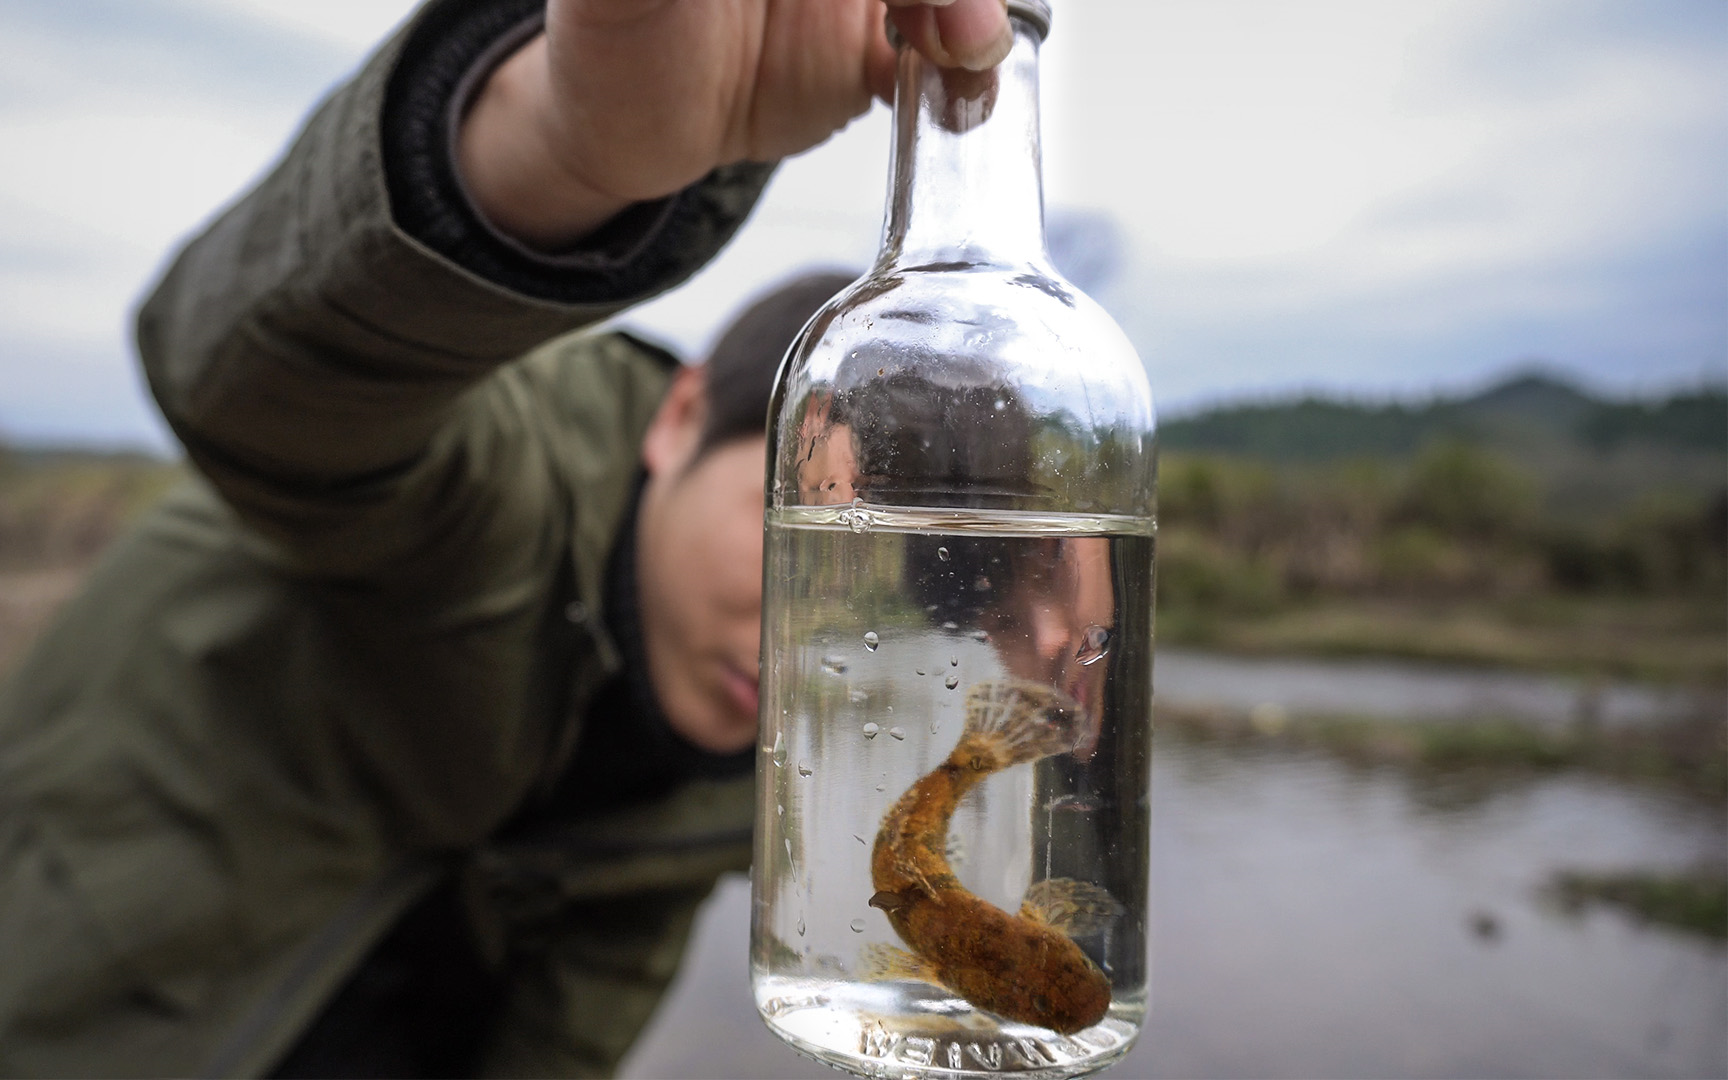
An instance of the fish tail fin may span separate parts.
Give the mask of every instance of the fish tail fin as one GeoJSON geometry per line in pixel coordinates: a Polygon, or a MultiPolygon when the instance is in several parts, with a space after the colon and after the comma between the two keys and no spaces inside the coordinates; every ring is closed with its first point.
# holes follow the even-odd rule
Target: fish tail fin
{"type": "Polygon", "coordinates": [[[1107,890],[1095,884],[1067,878],[1051,878],[1034,883],[1028,889],[1020,909],[1021,916],[1046,925],[1071,938],[1095,934],[1107,928],[1110,922],[1122,915],[1126,910],[1107,890]]]}
{"type": "Polygon", "coordinates": [[[1073,750],[1083,730],[1084,709],[1068,695],[1048,685],[1024,680],[993,680],[975,684],[966,695],[965,735],[988,746],[1002,759],[1001,768],[1073,750]]]}
{"type": "Polygon", "coordinates": [[[941,985],[931,964],[915,954],[892,945],[875,943],[865,946],[861,951],[861,975],[865,980],[877,982],[900,981],[918,981],[941,985]]]}

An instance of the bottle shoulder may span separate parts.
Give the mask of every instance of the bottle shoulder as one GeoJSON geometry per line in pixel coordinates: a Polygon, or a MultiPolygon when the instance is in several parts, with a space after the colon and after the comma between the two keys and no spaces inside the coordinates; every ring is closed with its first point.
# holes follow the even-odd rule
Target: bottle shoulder
{"type": "Polygon", "coordinates": [[[954,262],[888,269],[867,275],[832,300],[812,321],[790,352],[784,378],[803,384],[828,384],[840,389],[891,376],[924,378],[946,386],[973,384],[1017,390],[1035,412],[1065,412],[1081,420],[1150,431],[1155,423],[1145,366],[1127,335],[1099,304],[1047,267],[1024,264],[1003,266],[954,262]]]}

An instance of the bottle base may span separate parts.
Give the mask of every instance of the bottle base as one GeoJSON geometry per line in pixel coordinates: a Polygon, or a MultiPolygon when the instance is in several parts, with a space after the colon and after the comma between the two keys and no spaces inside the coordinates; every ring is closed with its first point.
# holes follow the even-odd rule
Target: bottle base
{"type": "Polygon", "coordinates": [[[1006,1021],[982,1012],[931,987],[892,983],[870,984],[775,980],[758,988],[757,1005],[769,1029],[797,1051],[827,1065],[875,1080],[954,1080],[1010,1076],[1023,1080],[1057,1080],[1094,1075],[1122,1057],[1138,1037],[1143,1010],[1115,1009],[1096,1025],[1066,1037],[1046,1029],[1006,1021]]]}

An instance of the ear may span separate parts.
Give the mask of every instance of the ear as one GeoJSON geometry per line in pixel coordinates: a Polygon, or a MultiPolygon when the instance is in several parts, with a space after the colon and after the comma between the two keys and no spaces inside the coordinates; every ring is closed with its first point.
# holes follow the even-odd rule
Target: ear
{"type": "Polygon", "coordinates": [[[674,476],[693,460],[699,446],[707,412],[706,366],[695,365],[684,367],[678,372],[651,422],[642,442],[642,461],[649,474],[655,476],[674,476]]]}

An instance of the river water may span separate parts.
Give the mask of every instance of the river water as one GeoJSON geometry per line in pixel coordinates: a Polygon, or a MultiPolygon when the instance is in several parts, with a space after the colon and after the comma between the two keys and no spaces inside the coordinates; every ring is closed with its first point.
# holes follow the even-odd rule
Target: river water
{"type": "MultiPolygon", "coordinates": [[[[1322,754],[1160,738],[1154,755],[1152,1019],[1141,1041],[1108,1077],[1728,1076],[1728,949],[1700,939],[1637,924],[1613,909],[1566,914],[1547,898],[1543,887],[1558,870],[1673,870],[1728,858],[1728,827],[1719,806],[1580,773],[1558,773],[1490,788],[1341,763],[1322,754]]],[[[624,1069],[627,1078],[829,1077],[837,1074],[783,1047],[756,1019],[747,983],[748,884],[729,877],[708,903],[678,982],[624,1069]]],[[[1234,660],[1172,651],[1159,654],[1161,692],[1193,704],[1236,693],[1218,704],[1385,713],[1363,702],[1395,688],[1400,666],[1355,665],[1371,676],[1355,700],[1338,665],[1234,660]],[[1294,699],[1279,688],[1324,685],[1329,705],[1294,699]]],[[[1609,718],[1631,723],[1655,718],[1623,704],[1609,718]]],[[[1470,710],[1416,708],[1406,716],[1455,716],[1470,710]]],[[[1465,689],[1429,683],[1426,689],[1470,698],[1465,689]]]]}

